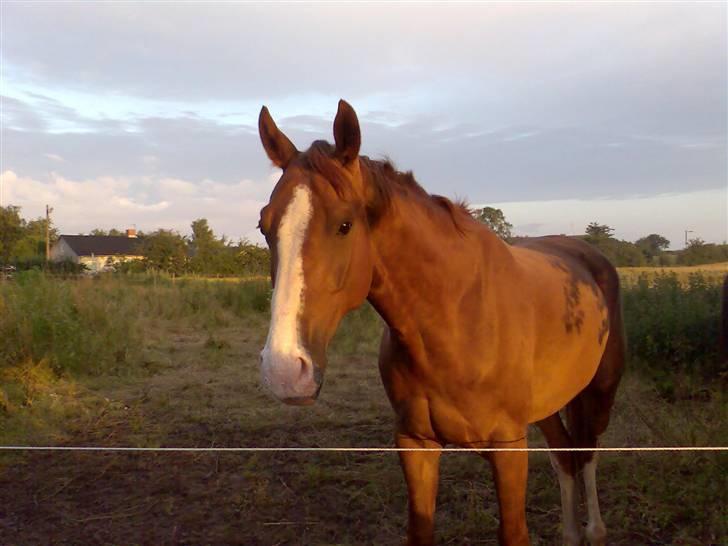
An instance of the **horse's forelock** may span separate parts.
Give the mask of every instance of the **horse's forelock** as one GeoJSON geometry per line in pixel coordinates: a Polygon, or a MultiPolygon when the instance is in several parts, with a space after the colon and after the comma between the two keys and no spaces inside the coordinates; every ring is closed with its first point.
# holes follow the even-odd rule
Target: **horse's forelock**
{"type": "Polygon", "coordinates": [[[351,192],[351,188],[350,181],[344,167],[337,162],[334,157],[335,149],[332,145],[325,141],[318,140],[314,142],[303,157],[306,167],[322,176],[326,180],[327,180],[339,197],[343,198],[351,192]]]}

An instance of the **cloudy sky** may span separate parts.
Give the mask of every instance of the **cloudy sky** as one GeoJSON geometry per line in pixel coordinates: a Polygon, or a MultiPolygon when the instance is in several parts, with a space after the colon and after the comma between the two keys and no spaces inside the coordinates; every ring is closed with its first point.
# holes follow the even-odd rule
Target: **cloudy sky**
{"type": "Polygon", "coordinates": [[[186,234],[193,219],[206,216],[216,232],[260,241],[254,226],[277,178],[258,142],[256,115],[264,103],[301,150],[316,138],[331,138],[331,124],[339,97],[347,99],[359,113],[363,135],[362,152],[374,157],[388,156],[402,169],[410,169],[428,191],[502,208],[518,234],[580,233],[590,220],[614,226],[617,236],[631,240],[655,231],[667,236],[675,249],[682,246],[685,228],[707,241],[720,242],[728,238],[726,3],[512,3],[476,4],[415,3],[269,4],[123,2],[70,4],[2,2],[1,44],[2,145],[0,151],[3,205],[18,204],[27,218],[41,215],[46,202],[55,208],[54,220],[63,233],[80,233],[99,227],[175,228],[186,234]]]}

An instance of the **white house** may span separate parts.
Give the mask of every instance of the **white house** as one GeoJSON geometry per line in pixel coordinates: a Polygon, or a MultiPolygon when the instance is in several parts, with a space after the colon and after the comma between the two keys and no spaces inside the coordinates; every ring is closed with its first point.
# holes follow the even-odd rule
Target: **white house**
{"type": "Polygon", "coordinates": [[[54,261],[63,261],[68,260],[85,265],[90,272],[98,272],[108,269],[115,263],[123,261],[140,259],[143,257],[139,248],[140,241],[137,237],[135,229],[126,229],[126,236],[69,235],[61,235],[50,251],[50,258],[54,261]]]}

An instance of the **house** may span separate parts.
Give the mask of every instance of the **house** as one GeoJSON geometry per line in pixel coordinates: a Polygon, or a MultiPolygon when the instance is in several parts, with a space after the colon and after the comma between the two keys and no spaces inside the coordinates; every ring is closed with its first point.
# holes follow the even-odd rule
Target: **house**
{"type": "Polygon", "coordinates": [[[143,258],[139,245],[140,241],[137,237],[135,229],[126,229],[126,236],[76,235],[61,235],[50,251],[50,260],[55,261],[64,261],[68,260],[85,265],[90,272],[100,272],[108,269],[115,263],[130,260],[135,260],[143,258]]]}

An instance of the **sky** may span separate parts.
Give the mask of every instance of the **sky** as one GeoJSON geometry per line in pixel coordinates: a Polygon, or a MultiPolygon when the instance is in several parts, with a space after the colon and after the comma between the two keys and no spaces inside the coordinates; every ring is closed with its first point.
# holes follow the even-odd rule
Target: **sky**
{"type": "Polygon", "coordinates": [[[321,3],[221,3],[117,2],[101,3],[1,2],[0,41],[0,202],[21,206],[24,217],[39,217],[48,203],[54,208],[53,220],[62,233],[83,233],[95,228],[175,229],[188,234],[192,220],[205,216],[216,233],[263,242],[256,229],[259,213],[281,173],[271,167],[257,136],[257,117],[263,103],[300,150],[321,137],[332,141],[332,123],[339,97],[354,105],[362,126],[362,153],[374,158],[389,157],[401,170],[410,170],[428,191],[502,209],[518,235],[576,234],[593,220],[614,227],[616,236],[630,241],[654,232],[667,236],[673,249],[682,247],[686,231],[711,243],[728,240],[727,67],[727,3],[321,3]]]}

